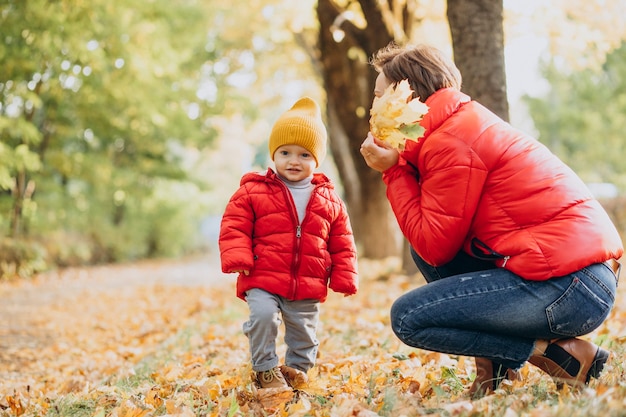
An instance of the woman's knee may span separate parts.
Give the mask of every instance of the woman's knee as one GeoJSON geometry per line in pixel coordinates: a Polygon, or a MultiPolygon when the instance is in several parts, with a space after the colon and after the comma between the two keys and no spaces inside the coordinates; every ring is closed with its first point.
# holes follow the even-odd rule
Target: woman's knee
{"type": "Polygon", "coordinates": [[[402,331],[405,326],[404,319],[407,314],[407,306],[404,297],[399,297],[392,305],[390,311],[390,322],[392,329],[398,338],[402,339],[402,331]]]}

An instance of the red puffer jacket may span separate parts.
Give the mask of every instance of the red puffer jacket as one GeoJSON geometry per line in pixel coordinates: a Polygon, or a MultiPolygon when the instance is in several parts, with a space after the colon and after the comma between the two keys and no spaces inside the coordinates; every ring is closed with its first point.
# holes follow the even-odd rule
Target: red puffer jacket
{"type": "Polygon", "coordinates": [[[358,288],[357,255],[351,227],[344,203],[336,193],[330,180],[322,173],[315,173],[312,181],[314,188],[302,224],[298,225],[298,216],[289,190],[270,167],[265,175],[257,173],[248,173],[242,177],[240,187],[231,198],[226,208],[222,219],[219,242],[223,272],[228,273],[245,270],[250,271],[250,275],[239,274],[237,282],[237,296],[245,300],[245,291],[254,288],[259,288],[291,300],[316,299],[323,301],[327,298],[327,288],[348,295],[355,294],[358,288]]]}
{"type": "Polygon", "coordinates": [[[607,214],[577,175],[538,141],[513,128],[485,108],[462,93],[452,89],[441,89],[427,99],[429,110],[422,122],[425,133],[418,143],[408,141],[398,164],[384,172],[383,179],[387,186],[387,195],[402,231],[418,254],[431,265],[438,266],[450,261],[461,249],[475,256],[494,260],[496,264],[530,280],[543,280],[568,274],[589,265],[620,257],[623,251],[621,239],[607,214]]]}

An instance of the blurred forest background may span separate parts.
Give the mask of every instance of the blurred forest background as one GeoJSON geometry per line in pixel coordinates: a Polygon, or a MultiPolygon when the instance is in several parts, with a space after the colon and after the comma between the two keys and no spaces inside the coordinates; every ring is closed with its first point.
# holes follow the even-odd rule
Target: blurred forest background
{"type": "Polygon", "coordinates": [[[301,95],[310,95],[325,107],[331,141],[331,156],[322,167],[339,186],[348,203],[361,256],[373,258],[398,254],[403,243],[389,210],[378,174],[363,165],[357,147],[366,134],[375,73],[367,62],[372,53],[390,41],[431,43],[454,56],[474,97],[522,129],[532,133],[575,169],[600,197],[623,234],[626,230],[626,163],[626,20],[622,0],[459,0],[349,1],[229,0],[0,0],[0,276],[26,276],[49,268],[178,256],[215,250],[221,212],[244,172],[268,167],[267,138],[273,121],[301,95]],[[489,41],[472,45],[464,41],[482,37],[489,41]],[[483,62],[481,71],[468,64],[483,62]],[[485,84],[475,81],[476,71],[485,84]]]}

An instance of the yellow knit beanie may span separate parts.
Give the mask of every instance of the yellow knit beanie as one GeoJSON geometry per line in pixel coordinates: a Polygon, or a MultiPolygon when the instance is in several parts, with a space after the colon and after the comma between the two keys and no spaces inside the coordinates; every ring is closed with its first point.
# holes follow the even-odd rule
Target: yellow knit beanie
{"type": "Polygon", "coordinates": [[[281,115],[275,123],[272,129],[269,140],[269,150],[272,161],[274,158],[274,154],[278,147],[285,145],[298,145],[308,150],[314,157],[318,167],[323,160],[326,154],[327,131],[321,117],[321,112],[317,103],[309,97],[303,97],[296,102],[290,109],[281,115]]]}

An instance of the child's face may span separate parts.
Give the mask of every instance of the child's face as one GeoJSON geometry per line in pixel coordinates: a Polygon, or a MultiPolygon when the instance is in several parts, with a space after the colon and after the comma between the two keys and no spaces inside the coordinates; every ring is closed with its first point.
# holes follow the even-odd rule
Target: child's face
{"type": "Polygon", "coordinates": [[[295,182],[302,180],[312,175],[317,164],[315,159],[309,151],[298,145],[283,145],[276,149],[274,156],[274,162],[278,173],[283,177],[290,181],[295,182]]]}

